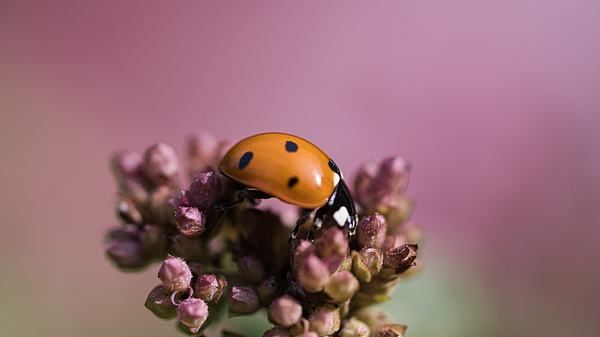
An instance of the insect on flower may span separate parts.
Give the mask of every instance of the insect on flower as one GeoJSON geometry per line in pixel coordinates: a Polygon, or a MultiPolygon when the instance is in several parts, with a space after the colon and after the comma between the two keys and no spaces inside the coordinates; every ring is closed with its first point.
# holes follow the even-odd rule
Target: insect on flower
{"type": "MultiPolygon", "coordinates": [[[[289,134],[272,132],[254,135],[244,139],[237,143],[226,153],[219,166],[220,172],[240,184],[240,199],[262,199],[275,197],[287,203],[301,207],[304,211],[303,220],[314,217],[314,229],[319,229],[325,216],[332,217],[339,226],[347,228],[350,235],[354,234],[357,223],[357,214],[354,202],[340,170],[332,159],[316,145],[300,137],[289,134]]],[[[292,236],[295,236],[302,222],[300,220],[292,236]]]]}

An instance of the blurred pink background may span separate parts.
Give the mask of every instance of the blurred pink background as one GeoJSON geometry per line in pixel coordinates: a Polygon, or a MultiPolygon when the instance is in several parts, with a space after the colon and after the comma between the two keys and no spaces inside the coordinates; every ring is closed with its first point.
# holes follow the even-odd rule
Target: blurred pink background
{"type": "Polygon", "coordinates": [[[235,140],[260,131],[288,131],[311,139],[329,152],[348,175],[364,160],[377,160],[391,154],[401,154],[414,165],[409,193],[418,200],[414,219],[426,225],[425,272],[399,289],[398,301],[387,305],[397,309],[399,321],[409,323],[408,336],[596,336],[600,297],[600,216],[598,210],[600,196],[600,2],[591,0],[435,1],[300,1],[296,2],[198,1],[141,2],[5,1],[0,2],[0,127],[1,173],[0,336],[163,336],[176,334],[172,324],[156,319],[142,306],[147,293],[155,283],[156,266],[136,275],[117,272],[102,255],[102,233],[116,221],[113,216],[114,186],[107,162],[111,152],[124,148],[141,149],[159,140],[181,149],[185,136],[200,131],[235,140]]]}

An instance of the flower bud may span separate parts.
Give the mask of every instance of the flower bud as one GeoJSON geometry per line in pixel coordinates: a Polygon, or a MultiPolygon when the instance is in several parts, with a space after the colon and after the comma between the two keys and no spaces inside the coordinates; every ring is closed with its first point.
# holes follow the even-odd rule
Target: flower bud
{"type": "Polygon", "coordinates": [[[406,326],[405,325],[395,324],[386,324],[374,328],[374,330],[371,336],[378,337],[403,337],[406,330],[406,326]]]}
{"type": "Polygon", "coordinates": [[[375,176],[377,172],[378,167],[376,163],[371,162],[361,165],[356,172],[354,180],[354,195],[356,199],[362,206],[366,208],[370,208],[372,202],[372,198],[370,190],[370,187],[375,176]]]}
{"type": "Polygon", "coordinates": [[[123,180],[120,184],[119,190],[121,195],[125,198],[129,199],[137,207],[141,207],[145,205],[148,201],[150,196],[145,184],[138,179],[128,177],[123,180]]]}
{"type": "Polygon", "coordinates": [[[145,307],[151,311],[157,316],[161,318],[166,319],[174,318],[176,315],[176,306],[172,303],[170,298],[170,294],[167,290],[163,285],[157,286],[149,293],[145,303],[145,307]]]}
{"type": "Polygon", "coordinates": [[[343,322],[343,326],[340,332],[340,337],[370,337],[370,330],[368,326],[363,322],[353,317],[343,322]]]}
{"type": "Polygon", "coordinates": [[[180,292],[188,289],[192,278],[192,274],[190,269],[184,260],[180,258],[172,256],[168,256],[161,265],[158,275],[163,284],[168,290],[173,292],[175,291],[180,292]]]}
{"type": "Polygon", "coordinates": [[[145,266],[148,261],[141,248],[139,240],[127,239],[110,239],[105,246],[105,250],[108,257],[119,267],[125,269],[136,269],[145,266]]]}
{"type": "Polygon", "coordinates": [[[220,278],[214,274],[205,274],[199,276],[196,281],[196,284],[194,288],[194,296],[201,299],[206,302],[218,302],[224,290],[227,285],[227,280],[220,278]]]}
{"type": "Polygon", "coordinates": [[[374,248],[364,248],[360,252],[352,251],[352,262],[353,260],[352,270],[353,274],[362,282],[370,282],[372,278],[378,274],[382,267],[383,261],[383,254],[380,249],[374,248]]]}
{"type": "Polygon", "coordinates": [[[297,267],[303,264],[306,257],[310,255],[315,253],[315,247],[310,241],[306,240],[300,240],[296,245],[293,252],[293,263],[295,267],[297,267]]]}
{"type": "Polygon", "coordinates": [[[282,287],[278,279],[273,276],[271,276],[261,282],[257,289],[257,292],[262,303],[265,304],[271,303],[274,298],[280,291],[282,287]]]}
{"type": "Polygon", "coordinates": [[[387,224],[384,216],[380,214],[376,213],[363,218],[359,223],[357,230],[357,234],[359,246],[363,248],[372,247],[380,248],[383,245],[386,233],[387,224]]]}
{"type": "Polygon", "coordinates": [[[391,204],[396,196],[404,191],[408,183],[410,165],[400,157],[390,157],[383,160],[379,165],[379,169],[370,186],[370,191],[374,196],[378,203],[381,203],[387,205],[391,204]]]}
{"type": "Polygon", "coordinates": [[[325,293],[329,296],[332,302],[336,303],[340,303],[350,299],[359,288],[359,283],[355,276],[351,272],[345,271],[341,271],[335,273],[331,275],[324,288],[325,293]]]}
{"type": "Polygon", "coordinates": [[[235,286],[231,288],[228,299],[229,301],[229,315],[231,316],[244,315],[251,314],[257,311],[260,305],[258,296],[256,292],[253,288],[240,286],[235,286]]]}
{"type": "Polygon", "coordinates": [[[140,224],[144,221],[141,213],[131,199],[127,198],[128,197],[121,196],[117,202],[116,208],[115,210],[118,216],[123,222],[133,224],[140,224]]]}
{"type": "Polygon", "coordinates": [[[280,327],[276,327],[266,331],[263,335],[263,337],[291,337],[293,336],[289,333],[288,329],[280,327]]]}
{"type": "Polygon", "coordinates": [[[317,254],[322,258],[333,256],[345,256],[348,251],[348,237],[342,230],[337,227],[330,227],[317,242],[315,246],[316,246],[317,254]]]}
{"type": "Polygon", "coordinates": [[[216,173],[211,169],[206,169],[208,170],[199,173],[194,176],[187,195],[190,204],[202,210],[206,210],[210,208],[220,193],[221,185],[216,173]]]}
{"type": "Polygon", "coordinates": [[[177,309],[177,317],[180,323],[188,327],[189,331],[194,334],[200,331],[201,328],[208,316],[208,307],[205,302],[199,299],[192,297],[181,301],[177,309]]]}
{"type": "Polygon", "coordinates": [[[320,336],[328,336],[333,334],[340,329],[340,315],[338,310],[334,306],[328,305],[323,305],[316,308],[313,312],[308,318],[310,326],[310,330],[316,332],[320,336]]]}
{"type": "Polygon", "coordinates": [[[217,140],[212,135],[205,133],[200,134],[189,137],[187,141],[187,148],[189,161],[190,171],[192,175],[196,173],[204,170],[214,164],[218,145],[217,140]]]}
{"type": "Polygon", "coordinates": [[[389,234],[391,235],[387,235],[384,241],[382,248],[383,251],[390,251],[399,248],[405,244],[406,244],[406,240],[404,236],[405,235],[397,234],[389,234]]]}
{"type": "Polygon", "coordinates": [[[388,227],[392,230],[396,229],[410,218],[412,211],[414,207],[414,201],[410,198],[404,195],[400,195],[395,198],[390,204],[385,207],[386,211],[385,216],[388,222],[388,227]]]}
{"type": "Polygon", "coordinates": [[[256,284],[262,281],[264,277],[265,273],[263,264],[257,257],[248,255],[249,256],[244,256],[237,260],[237,264],[239,272],[243,279],[252,284],[256,284]]]}
{"type": "Polygon", "coordinates": [[[329,271],[327,265],[323,262],[315,255],[311,253],[297,269],[296,274],[298,280],[306,292],[318,292],[322,290],[329,277],[329,271]]]}
{"type": "Polygon", "coordinates": [[[140,241],[141,247],[144,253],[148,256],[155,257],[159,257],[164,256],[166,249],[166,235],[163,229],[159,226],[151,224],[145,224],[142,229],[140,233],[140,241]]]}
{"type": "Polygon", "coordinates": [[[111,165],[115,177],[118,181],[122,181],[125,177],[129,177],[133,176],[137,174],[139,169],[142,162],[142,156],[138,153],[134,151],[121,151],[112,156],[111,165]]]}
{"type": "Polygon", "coordinates": [[[390,323],[391,319],[388,314],[381,310],[382,309],[377,308],[370,306],[372,307],[365,307],[357,310],[353,312],[353,317],[363,322],[368,325],[371,329],[377,326],[390,323]]]}
{"type": "Polygon", "coordinates": [[[402,246],[386,252],[384,255],[383,263],[383,267],[395,269],[398,274],[406,270],[412,266],[417,256],[417,252],[418,246],[415,244],[406,244],[402,246]]]}
{"type": "Polygon", "coordinates": [[[294,337],[319,337],[319,336],[316,332],[312,331],[306,331],[294,337]]]}
{"type": "Polygon", "coordinates": [[[175,215],[175,222],[179,231],[184,235],[192,237],[198,235],[202,233],[206,230],[206,217],[198,208],[194,207],[189,207],[181,206],[176,209],[175,215]]]}
{"type": "Polygon", "coordinates": [[[271,323],[285,327],[289,327],[299,322],[302,315],[302,307],[298,300],[293,297],[288,295],[285,295],[280,297],[273,301],[269,307],[268,312],[268,318],[271,323]]]}
{"type": "Polygon", "coordinates": [[[145,174],[148,179],[156,184],[163,184],[175,177],[179,169],[179,164],[174,149],[169,145],[162,143],[158,143],[147,149],[144,156],[143,169],[145,174]]]}

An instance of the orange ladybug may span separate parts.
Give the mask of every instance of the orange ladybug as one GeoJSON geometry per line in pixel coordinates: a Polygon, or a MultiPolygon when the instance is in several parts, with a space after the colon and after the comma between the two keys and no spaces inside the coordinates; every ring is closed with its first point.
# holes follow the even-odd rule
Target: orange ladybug
{"type": "Polygon", "coordinates": [[[241,184],[243,189],[250,198],[255,199],[275,197],[287,203],[301,207],[311,214],[315,209],[314,223],[317,228],[321,226],[324,216],[331,216],[340,227],[346,227],[352,236],[355,232],[357,221],[357,213],[349,189],[343,179],[341,172],[335,163],[327,154],[314,144],[300,137],[290,134],[273,132],[254,135],[244,139],[234,145],[225,155],[219,165],[219,169],[222,174],[241,184]]]}

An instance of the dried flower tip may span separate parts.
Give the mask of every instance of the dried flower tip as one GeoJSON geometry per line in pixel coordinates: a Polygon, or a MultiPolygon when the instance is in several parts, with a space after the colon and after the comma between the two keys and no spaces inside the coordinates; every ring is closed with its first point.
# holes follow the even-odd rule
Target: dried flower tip
{"type": "Polygon", "coordinates": [[[126,197],[122,196],[117,202],[116,208],[115,210],[118,216],[122,221],[126,223],[136,224],[140,224],[144,221],[142,215],[132,200],[126,197]]]}
{"type": "Polygon", "coordinates": [[[361,248],[374,247],[379,248],[383,245],[385,238],[387,227],[386,219],[383,215],[376,213],[377,214],[370,215],[364,218],[359,222],[357,230],[358,243],[361,248]]]}
{"type": "Polygon", "coordinates": [[[383,261],[383,254],[380,249],[374,248],[365,248],[359,252],[353,251],[352,254],[352,262],[353,260],[352,270],[353,274],[362,282],[370,282],[372,278],[377,275],[380,271],[382,267],[383,261]]]}
{"type": "Polygon", "coordinates": [[[217,174],[210,168],[199,173],[194,176],[187,195],[190,204],[202,210],[206,210],[210,208],[220,194],[221,186],[220,180],[218,179],[217,174]]]}
{"type": "Polygon", "coordinates": [[[257,257],[248,255],[250,256],[244,256],[237,260],[237,264],[239,272],[243,279],[250,283],[256,284],[262,281],[265,275],[265,270],[263,264],[257,257]]]}
{"type": "Polygon", "coordinates": [[[137,152],[133,151],[121,151],[114,155],[111,161],[111,165],[115,178],[120,182],[127,177],[135,176],[139,171],[140,166],[143,160],[141,155],[137,152]]]}
{"type": "Polygon", "coordinates": [[[287,329],[280,327],[276,327],[266,331],[263,335],[263,337],[292,337],[292,336],[287,329]]]}
{"type": "Polygon", "coordinates": [[[336,303],[340,303],[350,299],[359,288],[359,283],[355,276],[351,273],[347,271],[341,271],[333,274],[329,279],[324,288],[325,293],[329,296],[332,302],[336,303]]]}
{"type": "Polygon", "coordinates": [[[405,325],[395,324],[388,324],[380,326],[379,326],[374,329],[372,336],[377,337],[403,337],[406,330],[406,326],[405,325]]]}
{"type": "Polygon", "coordinates": [[[311,253],[296,270],[296,275],[299,282],[302,286],[304,290],[310,293],[318,292],[322,290],[329,277],[329,270],[326,264],[315,255],[311,253]]]}
{"type": "Polygon", "coordinates": [[[166,249],[166,235],[163,229],[159,226],[151,224],[145,224],[142,229],[140,233],[140,241],[141,247],[144,253],[148,256],[155,257],[159,257],[164,256],[166,249]]]}
{"type": "Polygon", "coordinates": [[[329,305],[323,305],[316,308],[313,312],[308,318],[310,326],[310,330],[316,332],[320,336],[327,336],[331,335],[336,332],[340,329],[340,317],[339,310],[333,306],[329,305]]]}
{"type": "Polygon", "coordinates": [[[163,184],[175,177],[179,169],[179,164],[174,149],[168,145],[163,143],[159,143],[148,148],[144,156],[143,169],[147,178],[156,184],[163,184]]]}
{"type": "Polygon", "coordinates": [[[370,337],[370,328],[363,322],[353,317],[343,322],[343,326],[340,332],[340,337],[370,337]]]}
{"type": "Polygon", "coordinates": [[[271,276],[261,282],[261,283],[257,288],[257,292],[262,303],[265,304],[271,303],[274,298],[280,291],[282,287],[278,279],[273,276],[271,276]]]}
{"type": "Polygon", "coordinates": [[[244,315],[251,314],[257,311],[260,305],[258,296],[256,292],[253,288],[240,286],[233,286],[229,295],[229,315],[231,316],[244,315]]]}
{"type": "Polygon", "coordinates": [[[188,327],[189,331],[194,334],[199,331],[206,320],[208,316],[208,307],[205,302],[199,299],[192,297],[181,301],[177,309],[177,317],[180,323],[188,327]]]}
{"type": "Polygon", "coordinates": [[[204,214],[197,208],[193,207],[186,207],[182,206],[177,208],[175,215],[175,222],[179,231],[183,234],[187,236],[196,236],[204,232],[206,229],[205,222],[206,224],[206,218],[204,214]]]}
{"type": "Polygon", "coordinates": [[[191,271],[187,264],[183,259],[176,257],[168,256],[161,265],[158,275],[164,286],[170,291],[175,292],[179,292],[187,290],[189,288],[192,277],[191,271]]]}
{"type": "Polygon", "coordinates": [[[194,296],[201,299],[206,302],[218,302],[224,290],[227,285],[227,281],[224,279],[219,277],[214,274],[205,274],[199,276],[196,281],[196,285],[194,289],[194,296]]]}
{"type": "Polygon", "coordinates": [[[149,293],[145,303],[145,307],[151,311],[157,316],[164,319],[170,319],[176,317],[176,306],[172,304],[168,290],[162,285],[157,286],[149,293]]]}
{"type": "Polygon", "coordinates": [[[145,266],[148,261],[141,248],[139,241],[130,239],[125,240],[119,239],[113,239],[108,241],[105,247],[106,255],[119,267],[125,269],[136,269],[145,266]]]}
{"type": "Polygon", "coordinates": [[[405,244],[405,245],[387,252],[384,254],[383,267],[395,269],[398,274],[406,270],[412,266],[417,256],[418,245],[414,244],[405,244]]]}
{"type": "Polygon", "coordinates": [[[269,307],[268,312],[268,318],[271,323],[285,327],[289,327],[299,322],[302,315],[302,307],[298,300],[290,295],[285,295],[280,297],[273,301],[269,307]]]}
{"type": "Polygon", "coordinates": [[[322,258],[333,256],[345,256],[348,252],[348,237],[342,230],[337,227],[330,227],[316,243],[317,254],[322,258]]]}

